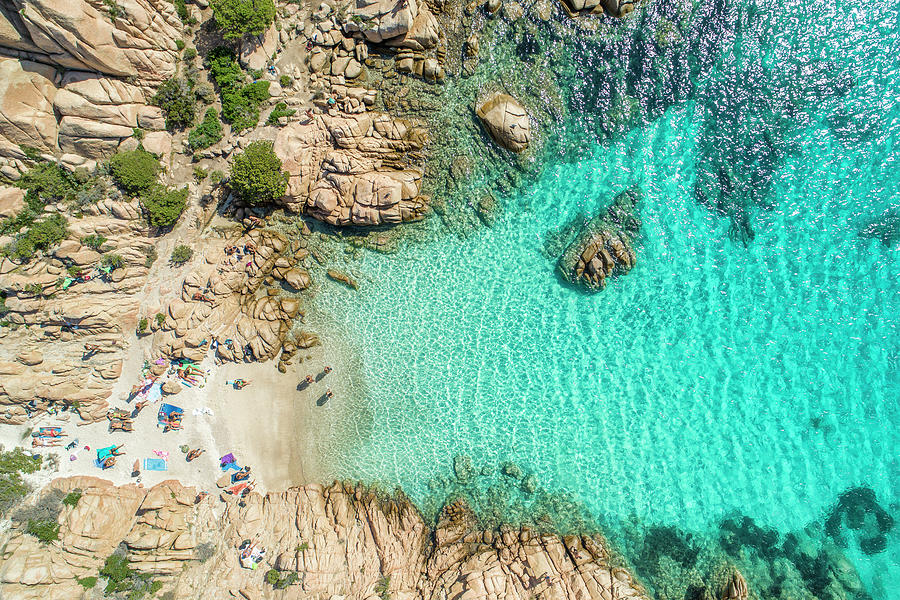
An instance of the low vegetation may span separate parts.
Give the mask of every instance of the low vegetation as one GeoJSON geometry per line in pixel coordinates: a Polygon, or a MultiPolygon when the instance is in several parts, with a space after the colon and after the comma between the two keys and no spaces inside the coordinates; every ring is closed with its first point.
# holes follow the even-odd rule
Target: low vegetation
{"type": "Polygon", "coordinates": [[[104,565],[99,574],[107,580],[104,590],[106,595],[121,593],[129,600],[138,600],[147,595],[153,596],[162,588],[162,582],[154,581],[152,575],[138,572],[130,568],[124,549],[120,548],[107,558],[104,565]]]}
{"type": "Polygon", "coordinates": [[[98,234],[92,234],[81,238],[81,244],[94,250],[100,250],[105,242],[108,241],[106,237],[98,234]]]}
{"type": "Polygon", "coordinates": [[[172,77],[161,85],[152,99],[152,103],[161,108],[165,116],[167,130],[182,129],[193,126],[196,118],[196,101],[193,81],[180,77],[172,77]]]}
{"type": "Polygon", "coordinates": [[[121,268],[125,266],[125,261],[123,257],[118,254],[110,253],[104,255],[101,260],[101,264],[103,267],[107,267],[112,270],[121,268]]]}
{"type": "Polygon", "coordinates": [[[109,161],[110,174],[117,185],[129,194],[137,195],[149,189],[155,182],[160,169],[159,161],[153,155],[142,148],[116,153],[109,161]]]}
{"type": "Polygon", "coordinates": [[[186,207],[188,188],[186,187],[180,189],[170,190],[161,185],[154,185],[142,198],[141,203],[148,223],[152,226],[160,228],[170,227],[176,222],[186,207]]]}
{"type": "Polygon", "coordinates": [[[67,494],[62,500],[62,505],[68,506],[72,508],[76,507],[81,498],[83,494],[81,489],[77,488],[67,494]]]}
{"type": "Polygon", "coordinates": [[[286,588],[289,586],[299,582],[299,576],[297,572],[283,572],[275,569],[271,569],[266,572],[266,581],[276,589],[281,590],[286,588]]]}
{"type": "Polygon", "coordinates": [[[223,129],[217,111],[213,108],[209,108],[206,112],[204,118],[200,124],[189,133],[188,140],[192,150],[195,151],[201,150],[209,147],[221,140],[223,135],[223,129]]]}
{"type": "Polygon", "coordinates": [[[284,196],[289,175],[281,171],[282,162],[274,152],[271,142],[260,140],[249,144],[243,153],[237,156],[231,166],[230,181],[231,188],[247,203],[255,205],[271,202],[284,196]]]}
{"type": "Polygon", "coordinates": [[[222,104],[222,118],[229,123],[236,132],[255,127],[259,121],[259,107],[261,103],[268,99],[269,81],[259,81],[246,84],[246,75],[239,65],[232,50],[225,47],[217,47],[207,55],[207,63],[210,73],[218,88],[222,104]]]}
{"type": "Polygon", "coordinates": [[[288,117],[292,116],[296,113],[296,109],[288,109],[286,103],[282,102],[277,104],[269,115],[267,122],[268,125],[278,125],[278,122],[281,117],[288,117]]]}
{"type": "Polygon", "coordinates": [[[41,457],[33,458],[24,454],[20,447],[10,451],[0,451],[0,516],[6,516],[9,510],[19,503],[30,491],[30,487],[24,481],[22,475],[37,472],[41,467],[41,457]]]}
{"type": "Polygon", "coordinates": [[[55,246],[67,237],[67,222],[64,216],[56,213],[32,222],[26,231],[18,235],[5,249],[5,254],[21,260],[30,260],[37,250],[45,251],[55,246]]]}
{"type": "Polygon", "coordinates": [[[170,257],[171,262],[177,266],[179,266],[185,263],[191,259],[193,255],[193,250],[188,246],[182,244],[175,247],[170,257]]]}
{"type": "Polygon", "coordinates": [[[258,35],[264,33],[274,20],[276,12],[274,0],[212,0],[212,7],[216,25],[223,33],[223,37],[227,40],[239,39],[245,35],[258,35]]]}
{"type": "Polygon", "coordinates": [[[62,509],[63,491],[52,488],[43,494],[35,505],[23,507],[15,512],[11,517],[14,522],[25,523],[25,532],[46,544],[59,539],[59,515],[62,509]]]}

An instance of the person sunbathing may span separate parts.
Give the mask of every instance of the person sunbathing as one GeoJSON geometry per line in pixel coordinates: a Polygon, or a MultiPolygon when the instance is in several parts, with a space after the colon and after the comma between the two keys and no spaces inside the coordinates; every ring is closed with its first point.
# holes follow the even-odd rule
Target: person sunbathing
{"type": "Polygon", "coordinates": [[[116,463],[116,458],[113,456],[108,456],[103,460],[101,464],[103,469],[105,469],[113,467],[116,463]]]}
{"type": "Polygon", "coordinates": [[[233,386],[235,389],[239,390],[247,386],[250,382],[242,379],[238,379],[234,381],[233,386]]]}
{"type": "Polygon", "coordinates": [[[125,445],[121,444],[116,446],[111,449],[111,454],[114,456],[118,456],[120,455],[125,453],[119,450],[125,445]]]}
{"type": "Polygon", "coordinates": [[[47,438],[34,437],[32,440],[32,447],[53,447],[61,445],[61,440],[54,438],[47,439],[47,438]]]}
{"type": "Polygon", "coordinates": [[[249,479],[250,473],[250,467],[245,467],[244,469],[234,474],[232,478],[233,482],[243,481],[249,479]]]}
{"type": "Polygon", "coordinates": [[[191,462],[200,456],[204,451],[203,449],[192,449],[187,453],[186,458],[187,462],[191,462]]]}

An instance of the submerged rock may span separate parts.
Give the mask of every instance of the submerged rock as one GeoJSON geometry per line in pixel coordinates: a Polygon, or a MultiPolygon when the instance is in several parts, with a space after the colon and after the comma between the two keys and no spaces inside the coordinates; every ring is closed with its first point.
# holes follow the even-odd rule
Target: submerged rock
{"type": "Polygon", "coordinates": [[[474,473],[475,473],[471,457],[467,455],[458,455],[454,457],[453,464],[454,472],[458,481],[464,484],[470,481],[474,473]]]}
{"type": "Polygon", "coordinates": [[[605,289],[607,277],[630,272],[636,261],[636,256],[632,246],[637,235],[641,224],[636,212],[641,193],[638,188],[632,188],[621,193],[616,197],[612,205],[602,214],[587,222],[559,259],[558,267],[563,277],[569,282],[584,285],[592,290],[605,289]]]}
{"type": "Polygon", "coordinates": [[[530,120],[524,107],[515,98],[499,92],[491,95],[477,106],[476,113],[494,140],[503,147],[517,153],[524,151],[532,140],[530,120]]]}

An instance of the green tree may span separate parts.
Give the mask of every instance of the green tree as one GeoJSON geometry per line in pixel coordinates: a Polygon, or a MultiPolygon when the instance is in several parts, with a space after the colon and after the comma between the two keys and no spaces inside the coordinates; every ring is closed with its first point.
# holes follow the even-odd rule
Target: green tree
{"type": "Polygon", "coordinates": [[[158,160],[150,153],[141,148],[130,151],[119,152],[109,160],[110,172],[114,180],[122,189],[131,194],[139,194],[147,190],[155,183],[160,167],[158,160]]]}
{"type": "Polygon", "coordinates": [[[248,145],[245,151],[236,157],[231,167],[230,177],[231,187],[244,201],[254,205],[270,202],[278,199],[285,195],[288,178],[288,174],[281,171],[282,162],[274,152],[272,142],[259,140],[248,145]]]}
{"type": "Polygon", "coordinates": [[[169,190],[161,185],[155,185],[145,194],[141,201],[148,223],[152,226],[161,228],[173,225],[178,219],[186,207],[186,200],[188,193],[188,187],[175,190],[169,190]]]}
{"type": "Polygon", "coordinates": [[[276,12],[274,0],[212,0],[213,12],[216,24],[223,33],[223,37],[228,40],[238,39],[247,34],[258,35],[263,33],[274,20],[276,12]]]}

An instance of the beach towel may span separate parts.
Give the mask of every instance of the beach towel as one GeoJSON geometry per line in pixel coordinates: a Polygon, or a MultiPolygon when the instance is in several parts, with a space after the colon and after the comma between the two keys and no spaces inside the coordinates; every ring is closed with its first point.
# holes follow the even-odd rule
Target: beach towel
{"type": "Polygon", "coordinates": [[[112,455],[112,451],[116,446],[110,446],[105,448],[99,449],[97,451],[97,461],[101,461],[108,457],[112,455]]]}
{"type": "Polygon", "coordinates": [[[169,455],[169,451],[153,450],[154,454],[158,457],[167,460],[169,455]]]}
{"type": "Polygon", "coordinates": [[[217,488],[224,488],[232,484],[230,475],[226,473],[226,474],[220,477],[216,482],[217,488]]]}
{"type": "Polygon", "coordinates": [[[228,463],[234,463],[236,460],[233,453],[228,453],[220,458],[220,465],[223,469],[228,463]]]}
{"type": "Polygon", "coordinates": [[[155,403],[161,399],[162,397],[161,383],[153,383],[149,388],[144,396],[146,400],[155,403]]]}
{"type": "Polygon", "coordinates": [[[167,461],[163,459],[159,458],[148,458],[143,460],[143,469],[147,471],[167,471],[167,461]]]}

